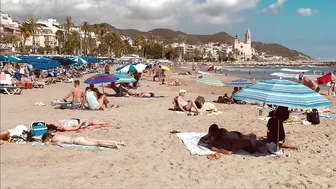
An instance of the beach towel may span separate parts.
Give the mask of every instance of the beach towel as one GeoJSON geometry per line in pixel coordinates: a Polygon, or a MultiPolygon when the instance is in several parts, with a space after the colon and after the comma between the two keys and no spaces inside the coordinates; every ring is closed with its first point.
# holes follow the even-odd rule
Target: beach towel
{"type": "MultiPolygon", "coordinates": [[[[111,150],[112,148],[103,147],[95,146],[87,146],[83,145],[69,144],[61,144],[60,147],[65,148],[72,147],[80,149],[98,150],[111,150]]],[[[34,142],[33,141],[32,146],[46,146],[45,143],[39,142],[34,142]]]]}
{"type": "Polygon", "coordinates": [[[334,112],[324,112],[319,114],[320,118],[327,119],[336,119],[336,113],[334,112]]]}
{"type": "Polygon", "coordinates": [[[216,153],[212,151],[206,147],[205,148],[206,144],[199,142],[200,138],[205,135],[207,134],[205,133],[186,132],[184,133],[177,133],[176,135],[185,145],[189,151],[191,155],[195,155],[204,156],[212,154],[214,154],[216,153]]]}
{"type": "Polygon", "coordinates": [[[330,71],[329,73],[317,78],[318,84],[325,84],[329,82],[331,82],[332,77],[332,73],[330,71]]]}
{"type": "MultiPolygon", "coordinates": [[[[208,155],[214,154],[217,153],[212,151],[206,147],[207,145],[199,140],[199,139],[207,134],[205,133],[185,132],[183,133],[177,133],[176,135],[184,144],[187,148],[191,155],[207,156],[208,155]]],[[[235,155],[250,155],[258,157],[259,156],[267,156],[272,154],[266,153],[265,154],[259,153],[251,154],[245,151],[241,150],[240,150],[236,152],[235,151],[235,155]]]]}

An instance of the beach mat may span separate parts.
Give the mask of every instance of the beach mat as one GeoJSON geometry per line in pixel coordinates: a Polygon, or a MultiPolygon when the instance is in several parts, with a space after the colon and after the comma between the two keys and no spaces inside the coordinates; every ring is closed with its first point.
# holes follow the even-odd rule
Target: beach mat
{"type": "MultiPolygon", "coordinates": [[[[217,153],[212,151],[205,146],[208,146],[204,143],[200,141],[200,138],[206,135],[206,133],[186,132],[182,133],[177,133],[176,135],[184,144],[187,148],[191,155],[207,156],[208,155],[214,154],[217,153]]],[[[238,151],[233,154],[236,155],[248,155],[257,157],[262,156],[268,156],[272,154],[266,153],[265,154],[259,153],[251,154],[245,151],[241,150],[238,151]]]]}
{"type": "MultiPolygon", "coordinates": [[[[110,150],[114,148],[111,148],[104,147],[94,146],[87,146],[83,145],[69,144],[61,144],[60,147],[65,148],[73,147],[74,148],[81,149],[96,150],[110,150]]],[[[34,142],[33,141],[32,146],[46,146],[45,143],[39,142],[34,142]]]]}

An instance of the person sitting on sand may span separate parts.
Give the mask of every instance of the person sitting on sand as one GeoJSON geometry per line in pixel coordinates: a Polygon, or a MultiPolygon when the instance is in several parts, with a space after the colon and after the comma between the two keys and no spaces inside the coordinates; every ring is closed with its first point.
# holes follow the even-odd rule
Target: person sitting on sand
{"type": "Polygon", "coordinates": [[[162,95],[155,95],[154,93],[150,92],[142,92],[134,95],[137,97],[144,98],[159,98],[166,97],[168,96],[162,95]]]}
{"type": "Polygon", "coordinates": [[[86,87],[85,91],[89,90],[89,89],[97,94],[98,99],[99,98],[103,95],[104,95],[104,94],[100,92],[98,88],[94,87],[94,84],[91,84],[87,87],[86,87]]]}
{"type": "Polygon", "coordinates": [[[120,86],[120,83],[118,87],[115,83],[116,82],[112,82],[110,85],[110,86],[116,93],[121,95],[120,92],[123,93],[125,93],[129,95],[134,95],[135,93],[133,91],[125,89],[124,87],[120,86]]]}
{"type": "Polygon", "coordinates": [[[219,128],[217,124],[213,124],[209,127],[208,132],[208,134],[204,136],[200,139],[201,142],[206,143],[211,150],[216,152],[221,153],[228,155],[230,155],[234,153],[239,150],[243,150],[253,154],[254,153],[265,153],[268,151],[266,143],[262,141],[258,141],[256,135],[252,133],[250,134],[244,134],[240,132],[236,131],[230,131],[230,132],[223,128],[219,128]]]}
{"type": "Polygon", "coordinates": [[[267,131],[267,142],[270,143],[274,143],[276,144],[278,140],[279,142],[280,147],[294,149],[296,149],[296,147],[292,145],[285,143],[285,136],[286,138],[285,131],[283,125],[283,123],[284,121],[289,119],[289,114],[290,114],[287,107],[278,106],[275,110],[270,112],[268,117],[272,117],[268,120],[267,126],[268,130],[267,131]]]}
{"type": "Polygon", "coordinates": [[[299,75],[299,79],[302,83],[304,85],[308,87],[317,92],[321,91],[320,90],[320,88],[315,81],[312,80],[305,76],[304,77],[304,73],[302,73],[299,75]]]}
{"type": "Polygon", "coordinates": [[[114,148],[119,149],[121,145],[122,146],[126,146],[126,144],[122,142],[113,141],[109,140],[100,140],[82,136],[77,135],[71,136],[59,134],[50,133],[46,133],[42,135],[42,142],[48,144],[55,145],[68,144],[72,144],[90,146],[96,146],[103,147],[114,148]]]}
{"type": "Polygon", "coordinates": [[[226,92],[224,95],[225,96],[219,96],[217,101],[214,102],[221,103],[231,104],[232,102],[230,96],[229,98],[226,92]]]}
{"type": "Polygon", "coordinates": [[[199,111],[194,101],[190,100],[185,100],[184,98],[186,91],[187,90],[182,89],[180,90],[179,91],[179,95],[177,99],[177,104],[180,110],[184,112],[195,112],[194,116],[199,114],[199,111]]]}
{"type": "Polygon", "coordinates": [[[47,127],[49,131],[74,131],[93,125],[106,126],[110,125],[110,123],[104,122],[95,121],[76,119],[78,118],[71,118],[73,119],[65,120],[60,120],[52,124],[47,124],[47,127]]]}
{"type": "Polygon", "coordinates": [[[79,80],[75,80],[74,83],[74,88],[70,91],[68,95],[66,95],[63,99],[63,101],[65,101],[71,96],[72,96],[72,100],[71,104],[72,108],[76,109],[83,108],[84,108],[84,103],[85,95],[83,89],[79,88],[80,82],[79,80]]]}
{"type": "Polygon", "coordinates": [[[85,98],[87,103],[90,110],[103,110],[103,106],[104,104],[107,109],[109,101],[107,100],[107,96],[104,94],[99,97],[98,97],[97,93],[96,93],[90,89],[89,88],[86,92],[86,94],[85,98]]]}

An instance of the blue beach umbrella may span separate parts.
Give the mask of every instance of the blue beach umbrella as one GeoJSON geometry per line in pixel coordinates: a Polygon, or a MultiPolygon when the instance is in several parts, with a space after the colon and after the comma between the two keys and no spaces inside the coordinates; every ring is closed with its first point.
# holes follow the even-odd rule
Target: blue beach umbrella
{"type": "Polygon", "coordinates": [[[198,78],[196,82],[199,83],[211,86],[224,86],[223,82],[215,78],[210,77],[206,77],[202,76],[203,77],[198,78]]]}
{"type": "Polygon", "coordinates": [[[0,55],[0,61],[7,61],[7,57],[3,55],[0,55]]]}
{"type": "Polygon", "coordinates": [[[301,84],[292,81],[276,79],[268,80],[262,81],[252,85],[248,86],[235,94],[234,94],[233,98],[237,100],[249,101],[253,102],[264,103],[286,107],[294,108],[307,109],[319,108],[332,106],[332,103],[324,97],[318,93],[307,87],[301,84]]]}
{"type": "Polygon", "coordinates": [[[118,81],[120,83],[133,83],[137,81],[136,79],[128,74],[124,73],[114,73],[113,75],[118,78],[119,78],[118,81]]]}
{"type": "Polygon", "coordinates": [[[249,80],[239,79],[238,80],[234,80],[230,82],[226,85],[224,86],[231,87],[244,87],[252,85],[254,83],[247,81],[249,80]]]}
{"type": "Polygon", "coordinates": [[[78,57],[77,58],[75,57],[69,57],[67,58],[75,62],[76,62],[81,65],[84,64],[89,63],[87,61],[82,58],[78,57]]]}
{"type": "Polygon", "coordinates": [[[7,61],[10,62],[18,62],[22,59],[12,56],[7,56],[7,61]]]}
{"type": "Polygon", "coordinates": [[[84,83],[89,84],[98,84],[105,83],[116,82],[119,78],[114,75],[102,73],[98,74],[96,74],[85,80],[84,83]]]}
{"type": "Polygon", "coordinates": [[[46,70],[56,68],[62,65],[61,64],[59,61],[50,59],[48,62],[35,63],[31,65],[36,69],[41,70],[46,70]]]}

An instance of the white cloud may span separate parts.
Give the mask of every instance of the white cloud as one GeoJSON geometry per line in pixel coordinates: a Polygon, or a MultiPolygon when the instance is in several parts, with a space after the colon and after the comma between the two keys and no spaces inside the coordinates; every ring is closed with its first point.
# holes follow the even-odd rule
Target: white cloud
{"type": "Polygon", "coordinates": [[[2,11],[9,14],[15,18],[23,19],[31,16],[35,16],[39,18],[46,18],[51,17],[63,21],[66,16],[72,16],[74,22],[78,24],[84,21],[91,23],[95,23],[106,22],[114,26],[122,28],[134,28],[144,30],[152,29],[157,27],[161,27],[177,29],[181,26],[191,28],[195,26],[210,25],[220,25],[227,26],[236,23],[243,22],[244,18],[241,13],[246,10],[252,9],[256,7],[260,0],[170,0],[1,0],[1,5],[2,11]]]}
{"type": "Polygon", "coordinates": [[[263,12],[270,12],[274,14],[278,14],[280,11],[280,10],[287,1],[288,0],[277,0],[276,2],[272,4],[267,8],[262,9],[263,12]]]}
{"type": "Polygon", "coordinates": [[[318,14],[318,9],[306,8],[301,8],[297,10],[297,13],[302,16],[311,16],[317,14],[318,14]]]}

